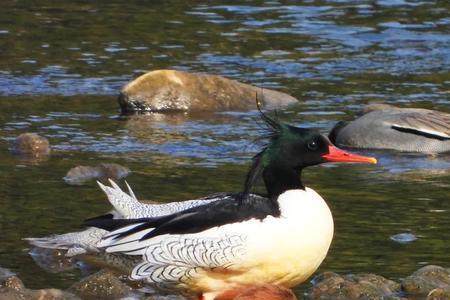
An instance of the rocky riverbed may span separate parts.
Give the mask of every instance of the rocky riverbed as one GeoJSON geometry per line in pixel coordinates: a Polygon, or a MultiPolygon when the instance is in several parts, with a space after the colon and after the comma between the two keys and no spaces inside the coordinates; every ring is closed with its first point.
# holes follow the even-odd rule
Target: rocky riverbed
{"type": "MultiPolygon", "coordinates": [[[[304,295],[297,295],[298,299],[313,300],[323,299],[338,300],[360,300],[364,299],[409,300],[425,299],[429,300],[450,299],[450,268],[432,265],[428,265],[419,269],[412,274],[399,281],[394,281],[375,274],[339,274],[331,272],[326,272],[316,275],[309,284],[310,286],[304,295]]],[[[6,269],[0,268],[0,300],[65,300],[88,299],[151,299],[182,300],[187,298],[177,295],[169,295],[161,296],[137,283],[127,281],[124,276],[114,271],[101,270],[75,283],[66,290],[48,288],[42,289],[28,289],[17,275],[6,269]]],[[[290,291],[283,288],[269,285],[252,287],[232,297],[220,298],[221,300],[230,299],[259,299],[264,300],[292,299],[296,298],[290,291]]]]}

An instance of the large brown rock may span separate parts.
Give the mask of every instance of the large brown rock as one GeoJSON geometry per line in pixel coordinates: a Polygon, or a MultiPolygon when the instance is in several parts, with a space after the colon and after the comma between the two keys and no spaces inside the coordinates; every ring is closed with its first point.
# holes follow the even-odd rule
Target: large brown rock
{"type": "Polygon", "coordinates": [[[263,89],[219,76],[215,75],[201,74],[197,74],[172,70],[155,70],[147,73],[137,78],[123,87],[118,100],[123,113],[138,112],[160,112],[183,111],[214,111],[247,110],[255,108],[255,98],[257,93],[264,106],[271,107],[282,107],[297,102],[297,99],[287,94],[269,89],[263,89]]]}

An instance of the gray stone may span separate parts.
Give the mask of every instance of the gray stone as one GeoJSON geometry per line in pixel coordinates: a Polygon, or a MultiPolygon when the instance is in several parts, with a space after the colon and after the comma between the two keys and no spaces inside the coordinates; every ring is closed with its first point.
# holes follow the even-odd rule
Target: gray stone
{"type": "Polygon", "coordinates": [[[101,271],[85,278],[71,286],[69,290],[83,299],[118,299],[132,295],[132,289],[121,281],[111,273],[106,271],[101,271]]]}
{"type": "Polygon", "coordinates": [[[428,265],[418,270],[403,280],[402,286],[406,293],[413,295],[428,295],[432,290],[437,289],[450,290],[450,274],[449,270],[439,266],[432,265],[428,265]]]}
{"type": "Polygon", "coordinates": [[[407,233],[402,233],[396,234],[390,237],[391,240],[401,244],[405,244],[410,243],[417,240],[417,238],[414,234],[406,232],[407,233]]]}
{"type": "Polygon", "coordinates": [[[131,173],[130,169],[115,163],[103,163],[96,166],[77,166],[69,170],[66,175],[63,179],[67,183],[71,185],[80,185],[90,180],[95,179],[110,179],[117,180],[123,178],[127,176],[131,173]]]}
{"type": "Polygon", "coordinates": [[[313,286],[309,293],[309,299],[328,299],[339,300],[386,299],[402,299],[397,296],[400,291],[400,284],[375,274],[347,275],[343,276],[330,272],[326,272],[316,276],[313,280],[313,286]]]}

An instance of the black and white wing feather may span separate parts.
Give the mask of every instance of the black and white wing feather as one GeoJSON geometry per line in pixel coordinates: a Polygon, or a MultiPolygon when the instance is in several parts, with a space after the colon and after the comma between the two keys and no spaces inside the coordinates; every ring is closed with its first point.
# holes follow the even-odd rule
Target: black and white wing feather
{"type": "Polygon", "coordinates": [[[152,283],[166,285],[176,284],[186,282],[203,270],[226,269],[232,268],[241,261],[246,252],[246,237],[239,235],[234,235],[211,238],[212,237],[194,237],[193,235],[184,237],[175,236],[157,241],[148,245],[143,256],[143,262],[136,266],[132,271],[131,278],[137,280],[144,279],[152,283]]]}
{"type": "Polygon", "coordinates": [[[432,138],[442,140],[446,140],[450,139],[450,114],[448,114],[436,111],[416,109],[406,113],[399,113],[392,122],[391,127],[396,130],[404,132],[407,132],[432,138]]]}

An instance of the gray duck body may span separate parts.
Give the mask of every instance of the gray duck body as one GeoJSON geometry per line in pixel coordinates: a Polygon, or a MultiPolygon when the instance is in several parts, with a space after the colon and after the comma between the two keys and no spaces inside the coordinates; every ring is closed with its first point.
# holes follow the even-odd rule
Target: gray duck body
{"type": "Polygon", "coordinates": [[[438,153],[450,152],[450,114],[445,113],[433,110],[412,108],[399,108],[389,105],[369,105],[366,109],[367,113],[347,124],[340,122],[334,127],[330,133],[330,140],[338,146],[363,149],[386,149],[407,152],[438,153]]]}

